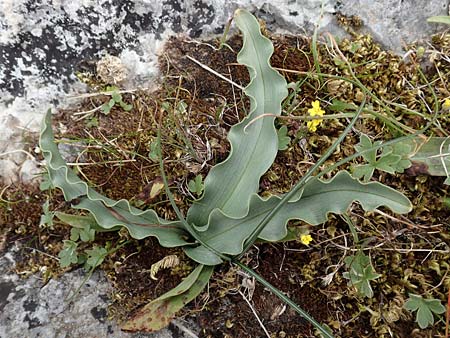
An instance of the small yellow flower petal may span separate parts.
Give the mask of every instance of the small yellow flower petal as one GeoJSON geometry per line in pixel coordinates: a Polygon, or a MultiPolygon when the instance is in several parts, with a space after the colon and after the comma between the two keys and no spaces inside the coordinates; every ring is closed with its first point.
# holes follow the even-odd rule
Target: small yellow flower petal
{"type": "Polygon", "coordinates": [[[311,235],[307,234],[309,235],[301,235],[300,238],[300,242],[305,245],[309,245],[312,240],[313,240],[311,235]]]}
{"type": "Polygon", "coordinates": [[[442,106],[444,109],[449,109],[450,107],[450,98],[446,98],[442,106]]]}
{"type": "MultiPolygon", "coordinates": [[[[308,109],[308,113],[312,116],[323,116],[326,112],[320,108],[320,103],[317,99],[316,101],[312,102],[312,108],[308,109]]],[[[309,131],[314,132],[317,130],[317,126],[319,126],[323,121],[323,119],[316,119],[307,122],[307,127],[309,131]]]]}

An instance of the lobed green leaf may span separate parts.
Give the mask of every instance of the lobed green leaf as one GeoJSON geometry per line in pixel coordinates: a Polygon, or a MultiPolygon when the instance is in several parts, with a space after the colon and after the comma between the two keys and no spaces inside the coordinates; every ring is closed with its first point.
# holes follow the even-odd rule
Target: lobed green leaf
{"type": "Polygon", "coordinates": [[[243,92],[250,98],[251,106],[249,115],[242,121],[232,127],[228,135],[231,146],[230,154],[226,160],[212,168],[204,182],[204,195],[200,200],[196,201],[189,211],[187,221],[206,230],[211,213],[216,209],[231,217],[243,217],[248,213],[250,196],[258,191],[260,178],[268,169],[275,159],[278,149],[278,139],[273,116],[258,118],[264,114],[281,115],[281,102],[287,95],[287,84],[284,78],[270,66],[270,58],[273,52],[273,46],[269,39],[261,34],[258,22],[248,11],[240,9],[235,12],[235,21],[243,35],[243,46],[237,57],[239,63],[246,65],[250,74],[250,82],[243,92]]]}
{"type": "Polygon", "coordinates": [[[184,230],[183,225],[177,221],[167,221],[159,218],[154,210],[147,210],[143,211],[131,206],[128,201],[123,199],[118,201],[113,200],[103,196],[91,188],[84,182],[69,168],[59,152],[58,148],[54,141],[54,137],[51,125],[51,110],[46,113],[43,123],[39,141],[42,152],[47,163],[48,174],[52,185],[61,189],[66,200],[74,202],[73,208],[88,210],[95,219],[95,221],[101,228],[112,230],[121,227],[126,227],[133,238],[140,239],[150,236],[155,236],[162,246],[169,247],[191,244],[185,239],[187,234],[184,230]]]}
{"type": "MultiPolygon", "coordinates": [[[[312,179],[307,182],[300,197],[285,204],[278,214],[274,216],[261,233],[258,238],[268,241],[277,241],[283,239],[287,234],[286,223],[292,219],[299,219],[313,225],[320,224],[326,221],[329,213],[341,214],[346,212],[347,208],[354,202],[359,202],[365,211],[373,210],[381,206],[385,206],[397,213],[408,213],[412,207],[410,201],[401,193],[391,188],[377,182],[363,183],[354,178],[347,171],[341,171],[333,178],[327,181],[312,179]]],[[[282,198],[274,195],[266,200],[255,194],[251,197],[249,213],[245,217],[239,218],[231,218],[219,210],[215,210],[211,213],[209,230],[199,234],[202,239],[219,252],[231,255],[239,255],[242,251],[244,242],[259,223],[275,206],[282,198]]],[[[188,256],[194,260],[203,264],[210,265],[219,264],[222,260],[202,246],[184,248],[188,256]]]]}

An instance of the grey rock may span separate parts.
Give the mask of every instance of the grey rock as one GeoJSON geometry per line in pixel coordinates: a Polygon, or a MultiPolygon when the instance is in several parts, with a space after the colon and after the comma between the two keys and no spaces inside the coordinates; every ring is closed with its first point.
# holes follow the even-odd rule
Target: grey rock
{"type": "Polygon", "coordinates": [[[22,163],[20,168],[19,175],[20,181],[26,184],[32,184],[39,181],[42,170],[39,163],[34,159],[27,158],[23,163],[22,163]]]}
{"type": "Polygon", "coordinates": [[[434,33],[447,27],[433,23],[428,23],[426,18],[439,15],[448,15],[449,0],[385,0],[381,1],[359,0],[353,0],[351,1],[342,1],[340,5],[336,7],[338,11],[346,15],[358,15],[362,20],[364,25],[363,30],[371,35],[387,49],[401,53],[402,49],[405,45],[414,41],[428,38],[434,33]]]}
{"type": "MultiPolygon", "coordinates": [[[[181,334],[174,335],[171,331],[166,330],[153,334],[135,334],[122,332],[116,324],[107,320],[108,293],[112,290],[102,272],[96,271],[81,289],[79,293],[70,304],[66,299],[82,284],[85,273],[81,268],[67,273],[58,279],[52,279],[45,286],[37,274],[22,280],[13,270],[15,262],[15,251],[10,251],[0,256],[0,337],[9,338],[33,338],[37,337],[50,338],[104,338],[109,337],[116,338],[158,338],[185,337],[181,334]]],[[[183,324],[182,329],[188,330],[183,324]]]]}
{"type": "MultiPolygon", "coordinates": [[[[204,37],[221,34],[226,23],[237,7],[247,8],[266,21],[268,29],[275,32],[311,33],[316,25],[342,36],[342,31],[336,24],[335,13],[339,11],[344,14],[360,16],[365,24],[364,30],[370,32],[386,47],[401,52],[402,44],[426,37],[441,26],[425,23],[426,16],[447,14],[448,0],[410,0],[406,1],[394,0],[369,1],[365,0],[274,0],[270,1],[240,0],[121,0],[57,0],[1,0],[0,8],[0,126],[4,125],[12,117],[19,121],[19,126],[31,132],[37,131],[44,112],[51,106],[63,107],[68,105],[75,106],[77,101],[66,97],[85,91],[85,87],[74,75],[75,70],[91,70],[95,68],[95,63],[107,54],[117,56],[127,68],[128,80],[122,85],[126,88],[152,87],[158,78],[157,59],[160,49],[167,37],[176,34],[184,34],[190,37],[204,37]]],[[[4,134],[0,127],[0,150],[10,144],[11,137],[4,134]]],[[[12,181],[18,179],[20,175],[1,173],[0,180],[12,181]]],[[[20,143],[15,145],[16,149],[24,148],[20,143]]],[[[21,163],[15,162],[19,168],[21,163]]]]}

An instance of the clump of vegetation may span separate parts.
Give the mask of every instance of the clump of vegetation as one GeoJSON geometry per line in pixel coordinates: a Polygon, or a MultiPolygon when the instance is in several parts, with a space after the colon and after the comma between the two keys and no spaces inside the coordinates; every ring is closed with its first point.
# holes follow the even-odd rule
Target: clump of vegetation
{"type": "MultiPolygon", "coordinates": [[[[252,287],[252,277],[259,278],[246,269],[245,278],[239,268],[247,269],[242,264],[255,266],[267,281],[287,293],[320,323],[323,336],[350,336],[352,332],[368,331],[367,335],[386,336],[415,330],[411,313],[416,311],[418,325],[427,332],[443,332],[442,305],[449,282],[445,260],[448,258],[448,211],[442,201],[449,192],[442,179],[425,176],[425,174],[446,176],[448,112],[442,107],[448,92],[443,85],[450,69],[441,58],[438,73],[422,74],[417,54],[411,53],[409,62],[383,51],[368,37],[355,35],[354,40],[320,45],[312,42],[312,51],[295,38],[273,39],[276,52],[270,60],[289,82],[287,98],[275,95],[277,104],[281,104],[274,128],[274,109],[261,111],[261,117],[254,114],[261,100],[245,90],[248,97],[236,97],[234,90],[249,82],[243,69],[232,65],[232,84],[220,83],[211,73],[199,73],[198,65],[181,58],[169,68],[168,81],[156,100],[137,92],[132,112],[118,109],[106,116],[98,115],[98,124],[112,131],[107,138],[93,130],[91,136],[73,128],[68,131],[88,144],[88,159],[93,165],[78,167],[79,174],[109,198],[99,196],[60,162],[51,142],[42,145],[48,160],[51,153],[50,169],[53,186],[75,189],[73,204],[94,210],[88,227],[76,226],[60,237],[60,245],[52,250],[64,252],[61,237],[74,242],[80,250],[76,264],[84,264],[82,255],[93,264],[87,266],[88,270],[101,261],[118,288],[116,301],[130,309],[143,304],[149,298],[159,297],[125,325],[153,316],[154,311],[168,304],[172,314],[201,292],[212,271],[209,264],[228,260],[238,265],[217,268],[208,291],[213,294],[209,300],[204,295],[198,298],[207,311],[197,316],[232,336],[260,336],[263,331],[285,335],[312,334],[313,328],[298,320],[293,313],[279,308],[280,302],[257,285],[252,287]],[[239,147],[233,147],[232,153],[225,139],[230,125],[241,126],[243,134],[257,127],[269,126],[276,156],[273,164],[256,156],[240,156],[246,160],[260,160],[267,165],[259,174],[251,173],[257,183],[226,212],[214,211],[214,172],[234,157],[239,159],[239,147]],[[346,188],[376,189],[398,199],[397,212],[408,211],[409,202],[401,196],[400,191],[412,201],[413,209],[407,218],[379,208],[380,199],[372,199],[377,207],[362,204],[366,211],[341,199],[346,188]],[[143,290],[120,289],[120,275],[125,274],[150,286],[157,267],[173,261],[174,254],[182,260],[158,274],[160,283],[168,288],[149,295],[143,290]],[[156,241],[130,239],[156,234],[161,244],[162,225],[176,226],[172,229],[188,255],[206,265],[193,266],[180,249],[155,250],[156,241]],[[234,219],[244,220],[255,233],[233,236],[233,240],[219,238],[215,243],[206,235],[215,227],[228,230],[235,226],[234,219]],[[276,207],[285,212],[272,229],[286,231],[274,237],[267,236],[264,220],[276,207]],[[252,205],[268,203],[261,218],[247,220],[252,205]],[[339,194],[327,200],[313,197],[324,189],[338,187],[339,194]],[[264,320],[262,328],[243,299],[253,299],[254,309],[264,320]],[[353,168],[353,176],[364,177],[369,183],[361,183],[342,170],[353,168]],[[316,207],[325,215],[314,219],[308,217],[316,207]],[[140,218],[155,214],[150,209],[170,222],[155,217],[150,220],[140,218]],[[388,184],[399,191],[385,190],[380,183],[388,184]],[[118,225],[128,227],[130,234],[121,230],[117,236],[118,225]],[[269,240],[281,240],[283,244],[261,243],[269,240]],[[98,214],[114,221],[99,222],[98,214]],[[129,205],[109,199],[129,199],[129,205]],[[244,333],[238,324],[249,322],[244,333]],[[327,209],[336,201],[343,207],[327,209]],[[230,253],[231,244],[243,245],[230,253]],[[220,97],[207,90],[210,84],[220,97]],[[428,154],[438,161],[431,166],[428,154]],[[105,232],[105,223],[115,232],[105,232]],[[199,200],[192,200],[193,195],[204,196],[199,200]],[[181,281],[173,291],[163,293],[181,281]],[[117,119],[128,122],[117,126],[117,119]],[[208,86],[193,81],[202,79],[208,86]],[[154,107],[149,113],[148,108],[151,101],[154,107]],[[187,214],[186,225],[181,214],[187,214]],[[141,257],[135,261],[129,255],[141,257]],[[197,233],[189,232],[190,225],[197,233]],[[187,297],[182,300],[177,292],[187,297]]],[[[42,225],[46,232],[61,231],[63,224],[51,215],[63,215],[56,194],[45,209],[42,225]]],[[[223,170],[229,176],[216,174],[220,193],[238,174],[223,170]]],[[[194,53],[207,46],[187,44],[168,47],[176,58],[177,47],[194,53]]],[[[446,35],[434,42],[444,59],[449,47],[446,35]]],[[[233,65],[233,51],[211,51],[233,65]]],[[[234,37],[227,44],[234,50],[245,50],[234,37]]],[[[208,64],[222,74],[227,72],[225,64],[208,64]]],[[[257,80],[260,75],[252,63],[249,71],[257,80]]],[[[47,121],[44,136],[49,140],[50,125],[47,121]]],[[[73,216],[80,220],[91,216],[82,213],[73,216]]],[[[150,329],[146,321],[139,323],[141,329],[150,329]]],[[[151,330],[168,323],[162,319],[151,330]]]]}

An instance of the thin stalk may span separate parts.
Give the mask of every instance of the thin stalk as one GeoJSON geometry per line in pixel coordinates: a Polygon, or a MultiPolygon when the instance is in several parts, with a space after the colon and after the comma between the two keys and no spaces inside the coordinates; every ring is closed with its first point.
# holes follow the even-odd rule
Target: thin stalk
{"type": "Polygon", "coordinates": [[[319,79],[320,86],[324,85],[323,84],[323,79],[320,67],[319,60],[319,56],[318,54],[317,43],[318,27],[316,26],[314,30],[313,36],[312,39],[312,51],[315,69],[319,79]]]}
{"type": "Polygon", "coordinates": [[[354,226],[352,219],[345,213],[341,215],[341,216],[347,224],[348,225],[354,240],[355,244],[359,244],[359,239],[355,225],[354,226]]]}
{"type": "Polygon", "coordinates": [[[226,44],[227,36],[229,32],[233,18],[232,16],[228,21],[226,25],[225,24],[224,32],[220,40],[218,50],[222,49],[223,46],[227,46],[228,47],[233,51],[230,47],[226,44]]]}
{"type": "MultiPolygon", "coordinates": [[[[421,69],[421,67],[418,67],[418,70],[419,74],[424,81],[426,82],[426,86],[428,87],[432,94],[434,103],[434,116],[438,116],[437,115],[439,112],[439,101],[435,91],[421,69]]],[[[448,133],[448,132],[441,127],[443,126],[440,125],[438,120],[436,119],[437,124],[436,125],[442,133],[443,132],[447,137],[448,133]]]]}
{"type": "MultiPolygon", "coordinates": [[[[368,90],[360,81],[356,81],[342,76],[323,73],[315,73],[304,71],[299,71],[286,69],[282,68],[274,67],[274,69],[284,72],[300,74],[310,76],[314,76],[326,78],[342,80],[350,83],[356,86],[362,90],[362,91],[388,111],[391,110],[384,102],[375,95],[368,90]]],[[[406,130],[407,132],[411,132],[414,130],[409,127],[398,121],[394,118],[392,116],[388,117],[383,117],[380,113],[376,113],[368,110],[368,112],[381,119],[385,123],[389,126],[397,130],[403,134],[406,134],[402,129],[406,130]]]]}
{"type": "Polygon", "coordinates": [[[234,263],[247,273],[253,277],[259,282],[267,288],[279,298],[288,305],[320,331],[323,336],[327,338],[334,338],[332,334],[327,330],[311,316],[283,293],[272,285],[261,276],[249,267],[242,263],[237,260],[233,260],[233,264],[234,263]]]}
{"type": "Polygon", "coordinates": [[[365,102],[365,98],[359,108],[357,112],[349,124],[334,143],[329,147],[325,153],[308,171],[296,185],[292,188],[290,192],[285,195],[280,201],[264,218],[252,232],[246,241],[244,245],[242,253],[238,257],[240,258],[253,244],[261,232],[270,221],[281,209],[299,190],[303,188],[307,181],[313,174],[333,153],[337,147],[344,139],[351,130],[362,112],[365,102]]]}
{"type": "Polygon", "coordinates": [[[449,331],[450,315],[450,289],[448,292],[447,304],[446,319],[445,333],[445,337],[448,338],[450,337],[449,335],[449,331]]]}

